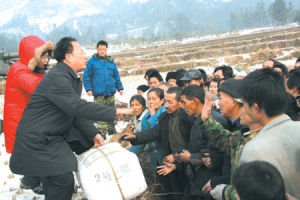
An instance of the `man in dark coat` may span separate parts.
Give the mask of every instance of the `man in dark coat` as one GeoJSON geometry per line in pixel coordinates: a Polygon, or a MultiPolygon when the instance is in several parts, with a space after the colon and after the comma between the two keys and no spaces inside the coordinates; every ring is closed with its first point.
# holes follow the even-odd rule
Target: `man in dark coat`
{"type": "Polygon", "coordinates": [[[16,132],[16,138],[12,155],[10,161],[10,168],[13,173],[25,175],[41,177],[46,200],[71,200],[74,187],[74,182],[73,171],[77,171],[77,160],[68,142],[76,142],[78,138],[86,138],[84,144],[88,146],[94,142],[94,148],[103,144],[103,139],[96,128],[90,120],[113,121],[118,114],[124,114],[129,111],[123,110],[117,110],[113,108],[88,102],[80,98],[82,88],[82,84],[76,73],[84,69],[86,62],[85,54],[80,45],[74,38],[67,37],[61,39],[57,44],[54,53],[54,57],[58,62],[43,79],[34,92],[29,103],[24,112],[16,132]],[[73,135],[72,130],[76,130],[73,135]]]}
{"type": "Polygon", "coordinates": [[[200,87],[196,85],[191,85],[184,88],[184,89],[181,95],[181,99],[182,105],[184,110],[188,115],[193,117],[193,122],[190,134],[190,141],[189,148],[180,153],[175,155],[176,161],[183,162],[183,167],[181,167],[184,171],[189,181],[185,185],[185,195],[184,199],[200,199],[210,199],[210,196],[206,194],[202,191],[202,188],[209,179],[215,176],[219,176],[221,173],[221,169],[217,167],[209,168],[203,163],[203,159],[206,158],[206,152],[208,152],[215,155],[222,154],[216,150],[213,146],[209,145],[206,137],[204,137],[202,126],[202,111],[204,102],[205,94],[204,90],[200,87]]]}

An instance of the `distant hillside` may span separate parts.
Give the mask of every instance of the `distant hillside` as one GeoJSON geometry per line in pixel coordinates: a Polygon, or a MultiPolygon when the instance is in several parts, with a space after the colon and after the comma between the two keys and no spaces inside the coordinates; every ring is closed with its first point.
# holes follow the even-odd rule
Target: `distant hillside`
{"type": "MultiPolygon", "coordinates": [[[[60,1],[46,0],[42,3],[38,0],[29,0],[21,1],[17,0],[17,4],[7,2],[0,5],[0,44],[1,48],[16,48],[21,38],[27,35],[33,34],[37,35],[46,40],[51,40],[56,41],[62,37],[69,35],[77,38],[83,44],[89,45],[94,44],[100,39],[106,39],[111,42],[126,41],[134,39],[151,39],[156,40],[160,38],[174,38],[179,39],[192,36],[224,32],[231,30],[238,30],[246,28],[261,27],[278,23],[272,19],[272,14],[270,6],[275,0],[208,0],[147,0],[141,1],[119,0],[98,0],[76,1],[60,1]]],[[[286,14],[286,23],[293,21],[300,7],[299,0],[285,0],[286,14]]]]}

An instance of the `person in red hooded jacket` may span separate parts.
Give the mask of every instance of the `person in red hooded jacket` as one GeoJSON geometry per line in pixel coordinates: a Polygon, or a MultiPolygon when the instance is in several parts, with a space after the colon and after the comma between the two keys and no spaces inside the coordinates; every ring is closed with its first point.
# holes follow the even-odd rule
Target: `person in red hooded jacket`
{"type": "MultiPolygon", "coordinates": [[[[7,76],[5,93],[4,110],[4,118],[3,125],[5,140],[5,145],[7,153],[12,153],[14,145],[17,127],[25,108],[29,101],[35,89],[42,79],[50,61],[50,57],[53,52],[54,48],[53,42],[44,42],[43,40],[36,36],[31,35],[23,38],[20,43],[19,48],[19,54],[20,60],[19,60],[11,66],[7,76]]],[[[21,180],[21,187],[27,189],[33,189],[33,191],[39,193],[42,191],[40,185],[40,178],[34,177],[25,177],[21,180]]]]}

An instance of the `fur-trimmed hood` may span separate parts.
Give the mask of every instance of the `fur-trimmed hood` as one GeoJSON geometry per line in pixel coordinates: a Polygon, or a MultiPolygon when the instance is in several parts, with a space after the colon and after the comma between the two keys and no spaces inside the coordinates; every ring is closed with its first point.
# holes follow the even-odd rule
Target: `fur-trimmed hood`
{"type": "Polygon", "coordinates": [[[54,47],[54,43],[50,41],[46,42],[45,42],[38,37],[36,36],[31,35],[23,38],[20,43],[19,50],[20,63],[27,65],[30,70],[33,71],[36,67],[41,57],[42,53],[48,50],[52,50],[53,53],[54,47]]]}

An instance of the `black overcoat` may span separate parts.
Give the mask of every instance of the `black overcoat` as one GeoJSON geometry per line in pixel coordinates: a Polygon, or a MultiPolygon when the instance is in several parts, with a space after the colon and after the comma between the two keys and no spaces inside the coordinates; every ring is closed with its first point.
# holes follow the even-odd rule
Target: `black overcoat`
{"type": "MultiPolygon", "coordinates": [[[[31,176],[45,177],[46,176],[56,176],[77,170],[77,159],[70,147],[66,138],[72,140],[72,132],[69,132],[75,127],[88,141],[92,141],[98,131],[89,120],[113,121],[117,111],[113,108],[85,101],[80,98],[82,87],[82,83],[73,70],[66,63],[60,62],[52,68],[37,87],[32,96],[24,112],[16,132],[16,138],[12,155],[10,161],[10,168],[13,173],[31,176]]],[[[78,131],[73,134],[75,138],[78,131]]]]}

